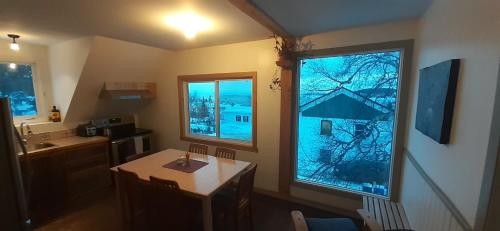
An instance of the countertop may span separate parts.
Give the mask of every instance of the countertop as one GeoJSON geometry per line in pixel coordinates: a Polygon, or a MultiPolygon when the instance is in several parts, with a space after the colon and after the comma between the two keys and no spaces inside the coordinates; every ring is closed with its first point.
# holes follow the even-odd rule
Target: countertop
{"type": "MultiPolygon", "coordinates": [[[[36,150],[28,152],[28,157],[38,157],[42,155],[49,154],[54,152],[77,147],[82,146],[108,142],[110,140],[106,137],[100,136],[89,137],[85,137],[73,136],[72,137],[43,141],[46,143],[54,144],[55,146],[50,147],[36,150]]],[[[19,155],[23,155],[20,152],[19,155]]]]}

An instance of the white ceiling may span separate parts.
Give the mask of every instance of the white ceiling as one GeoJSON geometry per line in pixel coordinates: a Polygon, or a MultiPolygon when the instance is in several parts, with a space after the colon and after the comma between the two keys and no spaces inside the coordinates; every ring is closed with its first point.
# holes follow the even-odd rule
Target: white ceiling
{"type": "Polygon", "coordinates": [[[353,27],[364,26],[389,22],[405,20],[416,18],[422,15],[433,0],[271,0],[253,0],[254,3],[271,17],[287,31],[295,36],[301,36],[353,27]]]}
{"type": "Polygon", "coordinates": [[[48,45],[78,37],[98,35],[162,48],[175,50],[230,43],[263,39],[269,37],[272,33],[225,0],[0,0],[0,38],[6,39],[6,33],[16,33],[21,35],[20,43],[28,42],[48,45]],[[166,15],[187,9],[196,12],[213,21],[214,29],[208,32],[202,32],[193,40],[187,40],[182,33],[168,27],[163,21],[166,15]]]}

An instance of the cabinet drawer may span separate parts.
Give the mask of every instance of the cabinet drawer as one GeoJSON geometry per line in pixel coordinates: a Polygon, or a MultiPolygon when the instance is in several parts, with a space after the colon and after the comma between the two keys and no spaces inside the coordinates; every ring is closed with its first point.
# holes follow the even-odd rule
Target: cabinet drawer
{"type": "Polygon", "coordinates": [[[89,146],[81,147],[70,150],[68,150],[63,159],[67,162],[72,162],[78,160],[85,159],[91,156],[93,156],[107,154],[108,150],[107,149],[108,146],[106,142],[106,144],[97,144],[89,146]]]}
{"type": "Polygon", "coordinates": [[[95,166],[102,165],[108,165],[108,160],[107,155],[106,153],[102,153],[99,155],[92,155],[84,158],[72,160],[70,161],[66,161],[65,166],[66,171],[70,174],[73,172],[75,172],[83,170],[87,168],[91,168],[95,166]]]}
{"type": "Polygon", "coordinates": [[[108,159],[107,144],[98,144],[100,145],[95,145],[87,147],[72,150],[67,152],[64,157],[64,165],[67,172],[69,173],[82,170],[82,169],[89,168],[100,165],[108,164],[108,159]]]}

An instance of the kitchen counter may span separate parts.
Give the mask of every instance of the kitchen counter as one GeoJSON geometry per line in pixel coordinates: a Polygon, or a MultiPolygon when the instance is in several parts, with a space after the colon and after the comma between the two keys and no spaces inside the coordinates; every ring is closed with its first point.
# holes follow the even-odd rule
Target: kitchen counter
{"type": "MultiPolygon", "coordinates": [[[[106,137],[99,136],[89,137],[85,137],[73,136],[71,137],[44,141],[44,143],[49,143],[55,145],[55,146],[45,148],[31,151],[27,152],[29,157],[36,157],[48,155],[57,151],[75,148],[76,147],[95,144],[104,143],[108,142],[110,140],[106,137]]],[[[22,152],[18,155],[23,156],[22,152]]]]}

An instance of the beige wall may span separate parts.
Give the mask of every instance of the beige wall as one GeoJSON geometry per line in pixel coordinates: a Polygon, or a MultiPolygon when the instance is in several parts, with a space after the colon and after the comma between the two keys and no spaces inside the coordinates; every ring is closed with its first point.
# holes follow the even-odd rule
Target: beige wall
{"type": "MultiPolygon", "coordinates": [[[[481,188],[485,174],[485,163],[488,155],[496,156],[496,150],[493,154],[487,148],[494,143],[498,144],[498,140],[490,139],[495,132],[491,130],[493,116],[493,108],[498,77],[498,69],[500,53],[500,2],[485,0],[472,1],[466,0],[435,0],[421,21],[420,29],[416,47],[415,71],[412,80],[412,90],[410,94],[411,108],[408,113],[409,121],[408,125],[407,148],[415,157],[425,171],[447,195],[466,219],[471,226],[475,225],[476,215],[478,211],[481,188]],[[418,86],[418,75],[417,70],[453,58],[462,58],[462,63],[455,104],[450,145],[441,145],[428,138],[414,128],[418,86]]],[[[426,209],[421,209],[420,213],[428,213],[426,209]]]]}
{"type": "MultiPolygon", "coordinates": [[[[37,86],[36,97],[39,102],[38,111],[40,115],[38,120],[30,120],[33,122],[39,122],[46,119],[53,103],[53,99],[49,63],[49,54],[47,46],[33,44],[29,44],[21,42],[20,44],[21,48],[19,51],[12,51],[9,47],[10,41],[6,40],[0,40],[0,62],[12,62],[34,64],[33,74],[34,76],[34,81],[37,86]]],[[[15,122],[21,122],[20,120],[15,122]]]]}
{"type": "MultiPolygon", "coordinates": [[[[53,45],[48,48],[44,46],[28,46],[23,44],[22,49],[28,56],[19,55],[5,58],[7,60],[30,62],[37,62],[37,66],[42,66],[43,79],[42,84],[50,99],[47,104],[49,109],[44,110],[48,112],[52,104],[60,108],[64,119],[62,123],[36,123],[30,122],[33,132],[38,133],[70,129],[81,123],[97,118],[135,114],[151,101],[120,101],[99,99],[99,94],[105,81],[147,81],[154,82],[165,68],[171,53],[166,50],[118,40],[96,36],[98,37],[88,37],[69,41],[53,45]],[[49,62],[51,73],[49,72],[49,62]]],[[[0,53],[1,57],[5,53],[0,53]]]]}
{"type": "Polygon", "coordinates": [[[63,121],[64,121],[70,105],[71,100],[73,96],[89,53],[93,39],[89,37],[59,43],[50,47],[50,64],[52,75],[52,84],[54,99],[54,105],[60,109],[63,121]]]}
{"type": "Polygon", "coordinates": [[[153,82],[158,78],[158,74],[163,70],[169,56],[170,52],[166,50],[123,41],[97,36],[99,37],[93,37],[90,49],[84,65],[66,115],[65,122],[75,122],[86,121],[97,118],[133,114],[142,109],[144,105],[148,104],[150,101],[141,100],[137,101],[133,100],[118,100],[100,99],[99,96],[105,81],[136,81],[153,82]]]}
{"type": "MultiPolygon", "coordinates": [[[[158,80],[158,99],[154,101],[143,111],[139,115],[140,126],[151,128],[155,130],[157,147],[160,149],[173,148],[186,149],[189,143],[180,141],[179,114],[177,75],[257,71],[257,111],[258,131],[257,138],[259,153],[239,151],[237,158],[243,160],[251,161],[259,164],[256,179],[256,186],[270,190],[276,191],[278,183],[279,122],[280,98],[280,93],[269,90],[268,86],[276,69],[275,62],[275,55],[273,50],[274,40],[263,40],[259,41],[204,48],[175,52],[169,62],[165,63],[165,71],[158,80]]],[[[210,152],[214,152],[215,148],[211,147],[210,152]]]]}
{"type": "MultiPolygon", "coordinates": [[[[141,126],[155,129],[158,149],[173,148],[187,149],[188,143],[180,140],[177,82],[177,75],[253,71],[257,71],[258,93],[258,132],[257,136],[259,153],[238,151],[238,159],[254,162],[258,164],[258,168],[255,185],[259,188],[274,191],[278,191],[280,107],[280,93],[271,91],[268,86],[276,69],[274,48],[274,40],[263,40],[175,52],[165,66],[164,72],[158,80],[159,97],[138,115],[141,126]]],[[[310,40],[315,44],[314,49],[407,39],[415,38],[416,21],[395,23],[317,35],[306,37],[304,41],[310,40]]],[[[294,187],[292,191],[292,195],[300,198],[346,209],[351,210],[361,207],[360,203],[352,200],[335,196],[294,187]]],[[[214,147],[211,147],[210,152],[214,152],[214,147]]]]}

